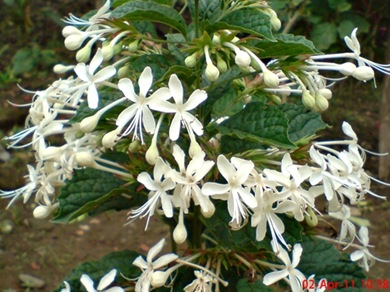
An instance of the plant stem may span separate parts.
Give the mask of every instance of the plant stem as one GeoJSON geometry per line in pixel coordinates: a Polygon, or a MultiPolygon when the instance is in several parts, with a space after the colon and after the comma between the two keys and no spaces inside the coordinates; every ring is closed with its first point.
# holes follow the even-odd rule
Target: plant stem
{"type": "Polygon", "coordinates": [[[195,31],[195,35],[197,39],[200,35],[199,24],[199,0],[194,0],[195,10],[194,8],[194,12],[195,16],[194,14],[195,20],[194,18],[195,31]]]}
{"type": "Polygon", "coordinates": [[[201,215],[200,208],[199,206],[194,206],[194,216],[192,224],[194,225],[192,226],[193,232],[193,237],[192,235],[193,240],[192,245],[193,243],[193,248],[198,249],[200,249],[201,245],[201,235],[202,231],[201,226],[202,226],[200,218],[201,215]]]}

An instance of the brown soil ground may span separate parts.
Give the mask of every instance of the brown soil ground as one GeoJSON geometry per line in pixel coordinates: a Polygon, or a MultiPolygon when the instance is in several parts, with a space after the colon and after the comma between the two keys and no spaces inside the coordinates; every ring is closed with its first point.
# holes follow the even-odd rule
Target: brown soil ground
{"type": "MultiPolygon", "coordinates": [[[[144,224],[139,222],[123,226],[126,222],[126,212],[104,214],[73,225],[54,225],[43,220],[37,220],[32,217],[32,206],[18,203],[8,210],[5,210],[7,200],[0,200],[0,226],[9,226],[10,230],[0,232],[0,292],[21,291],[33,291],[22,287],[19,278],[20,273],[26,273],[44,280],[46,284],[45,288],[37,291],[52,291],[72,268],[85,261],[95,259],[115,250],[133,249],[143,253],[160,238],[168,235],[168,230],[158,222],[151,223],[147,232],[143,232],[144,224]]],[[[340,137],[338,129],[341,121],[346,120],[352,124],[364,146],[368,149],[376,150],[378,144],[379,106],[381,87],[374,92],[369,84],[362,83],[357,86],[346,84],[339,88],[324,120],[335,127],[328,133],[334,137],[340,137]]],[[[42,47],[56,41],[54,37],[50,37],[51,33],[59,37],[60,29],[57,25],[49,33],[45,28],[53,25],[50,21],[42,18],[41,1],[36,0],[23,9],[28,15],[8,15],[5,10],[0,11],[1,44],[9,44],[14,47],[1,56],[0,67],[6,69],[15,50],[23,45],[20,41],[20,37],[34,19],[33,28],[40,32],[35,39],[44,40],[42,47]],[[18,20],[23,21],[27,27],[16,25],[18,20]]],[[[372,253],[381,258],[390,259],[390,206],[389,202],[370,198],[366,205],[355,208],[356,215],[368,218],[372,225],[370,229],[371,243],[376,246],[372,253]]],[[[0,136],[8,134],[15,124],[22,126],[26,111],[11,108],[6,100],[17,102],[29,101],[30,96],[23,93],[16,87],[15,82],[9,82],[6,86],[0,87],[0,136]]],[[[11,159],[6,162],[0,162],[0,189],[11,189],[23,185],[23,176],[26,172],[25,163],[31,159],[31,154],[21,151],[13,151],[11,159]]],[[[91,8],[86,3],[92,1],[78,1],[79,5],[74,5],[75,2],[63,0],[47,8],[62,16],[70,9],[74,11],[87,11],[91,8]]],[[[31,89],[43,87],[52,80],[51,76],[42,75],[37,79],[25,74],[21,83],[25,87],[31,89]]],[[[377,263],[369,273],[369,278],[376,279],[390,280],[390,264],[377,263]]],[[[370,158],[367,163],[368,170],[375,176],[377,167],[377,158],[370,158]]],[[[381,195],[390,195],[390,188],[381,187],[374,190],[381,195]]],[[[62,49],[57,49],[58,53],[62,55],[62,49]]],[[[34,41],[30,36],[28,41],[34,41]]]]}

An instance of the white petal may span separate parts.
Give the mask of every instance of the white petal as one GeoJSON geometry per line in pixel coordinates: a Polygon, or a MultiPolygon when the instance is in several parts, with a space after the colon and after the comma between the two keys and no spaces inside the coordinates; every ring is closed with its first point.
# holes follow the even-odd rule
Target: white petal
{"type": "Polygon", "coordinates": [[[170,77],[169,81],[168,85],[169,85],[170,92],[174,99],[176,104],[183,104],[183,88],[181,83],[177,76],[174,74],[170,77]]]}
{"type": "Polygon", "coordinates": [[[184,151],[180,148],[180,146],[176,144],[173,148],[173,155],[179,167],[180,172],[186,171],[185,170],[185,155],[184,151]]]}
{"type": "Polygon", "coordinates": [[[105,292],[124,292],[124,289],[120,287],[114,287],[110,288],[106,290],[103,291],[105,292]]]}
{"type": "Polygon", "coordinates": [[[160,257],[155,261],[153,263],[153,269],[156,270],[167,265],[178,258],[178,257],[176,254],[170,253],[171,254],[167,254],[160,257]]]}
{"type": "Polygon", "coordinates": [[[179,137],[181,128],[181,118],[180,114],[176,113],[171,123],[169,130],[169,137],[172,141],[176,141],[179,137]]]}
{"type": "Polygon", "coordinates": [[[197,89],[192,93],[184,105],[183,108],[185,111],[189,111],[195,108],[201,103],[205,100],[207,99],[207,93],[206,91],[197,89]]]}
{"type": "Polygon", "coordinates": [[[96,292],[95,288],[93,287],[93,283],[94,284],[92,280],[88,275],[84,274],[83,274],[80,279],[81,282],[88,292],[96,292]]]}
{"type": "Polygon", "coordinates": [[[98,83],[106,80],[115,75],[116,71],[115,67],[111,66],[108,66],[97,72],[93,77],[93,81],[96,83],[98,83]]]}
{"type": "Polygon", "coordinates": [[[351,261],[357,261],[364,257],[365,253],[361,250],[357,250],[355,251],[352,253],[351,253],[350,257],[351,261]]]}
{"type": "Polygon", "coordinates": [[[224,155],[219,155],[217,159],[217,163],[218,169],[223,177],[228,181],[233,177],[236,173],[237,172],[235,168],[228,160],[224,155]]]}
{"type": "Polygon", "coordinates": [[[229,185],[224,185],[216,183],[210,182],[209,182],[205,184],[204,185],[202,188],[202,193],[208,196],[210,196],[224,194],[230,190],[230,189],[229,185]]]}
{"type": "Polygon", "coordinates": [[[157,183],[153,180],[151,178],[148,172],[143,172],[142,173],[138,175],[137,180],[145,186],[148,190],[155,191],[159,189],[159,187],[157,183]]]}
{"type": "Polygon", "coordinates": [[[146,261],[144,260],[142,256],[138,256],[133,262],[132,264],[144,270],[148,268],[146,261]]]}
{"type": "Polygon", "coordinates": [[[95,109],[98,107],[99,99],[98,92],[95,85],[93,84],[92,84],[88,86],[88,98],[87,96],[88,104],[89,108],[94,109],[95,109]]]}
{"type": "Polygon", "coordinates": [[[163,194],[162,194],[160,198],[161,200],[162,210],[163,208],[164,213],[167,218],[172,218],[173,216],[173,207],[172,202],[168,196],[169,195],[163,194]]]}
{"type": "Polygon", "coordinates": [[[132,104],[132,105],[121,112],[117,118],[116,125],[121,128],[123,128],[135,115],[138,109],[138,105],[136,104],[132,104]]]}
{"type": "Polygon", "coordinates": [[[116,269],[113,269],[108,273],[101,279],[97,288],[97,290],[102,290],[111,284],[115,279],[117,271],[116,269]]]}
{"type": "Polygon", "coordinates": [[[299,263],[302,253],[303,249],[301,245],[302,244],[295,244],[293,248],[293,253],[292,257],[293,261],[292,262],[292,266],[295,268],[299,263]]]}
{"type": "Polygon", "coordinates": [[[89,75],[94,75],[94,73],[99,66],[100,66],[103,61],[103,54],[101,48],[98,48],[97,52],[96,53],[90,63],[88,70],[89,75]]]}
{"type": "Polygon", "coordinates": [[[74,70],[76,74],[81,80],[85,82],[89,82],[91,81],[91,77],[88,73],[86,68],[86,64],[84,63],[79,63],[74,69],[74,70]]]}
{"type": "Polygon", "coordinates": [[[359,140],[358,139],[356,134],[353,130],[350,124],[349,123],[344,121],[342,125],[342,129],[344,134],[351,138],[355,141],[359,140]]]}
{"type": "Polygon", "coordinates": [[[131,80],[127,78],[121,78],[118,83],[118,87],[128,99],[136,103],[139,98],[135,93],[133,84],[131,80]]]}
{"type": "Polygon", "coordinates": [[[266,274],[263,278],[263,284],[268,286],[269,285],[273,284],[282,279],[288,276],[288,274],[287,270],[279,270],[281,271],[277,271],[266,274]]]}
{"type": "Polygon", "coordinates": [[[165,239],[163,237],[157,244],[150,248],[147,255],[147,262],[150,263],[151,263],[153,259],[162,249],[165,243],[165,239]]]}
{"type": "Polygon", "coordinates": [[[156,125],[153,114],[152,113],[147,106],[144,106],[143,109],[143,115],[142,119],[143,125],[145,129],[149,134],[153,134],[155,130],[156,126],[156,125]]]}
{"type": "Polygon", "coordinates": [[[140,96],[145,97],[146,97],[147,94],[153,82],[153,78],[152,71],[150,67],[146,67],[141,74],[138,81],[140,92],[140,96]]]}

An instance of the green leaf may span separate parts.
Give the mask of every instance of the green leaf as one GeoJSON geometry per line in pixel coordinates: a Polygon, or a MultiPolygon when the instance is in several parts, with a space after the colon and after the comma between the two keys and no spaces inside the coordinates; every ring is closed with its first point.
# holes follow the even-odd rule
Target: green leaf
{"type": "Polygon", "coordinates": [[[172,55],[182,63],[184,63],[184,60],[186,56],[179,48],[179,44],[181,44],[185,42],[185,39],[183,35],[179,34],[168,34],[167,33],[166,38],[168,42],[168,48],[172,55]]]}
{"type": "Polygon", "coordinates": [[[58,200],[60,204],[59,213],[51,220],[55,223],[68,223],[82,215],[86,214],[93,215],[101,213],[108,210],[118,210],[128,209],[135,206],[140,206],[146,201],[146,197],[142,193],[136,192],[136,187],[139,185],[134,183],[129,186],[125,186],[126,182],[114,176],[113,174],[93,169],[81,169],[75,171],[73,178],[62,188],[58,200]]]}
{"type": "Polygon", "coordinates": [[[31,48],[23,48],[18,50],[12,59],[12,74],[17,75],[28,72],[34,69],[37,64],[37,59],[36,52],[31,48]]]}
{"type": "Polygon", "coordinates": [[[349,11],[351,8],[351,3],[350,3],[346,0],[328,0],[328,1],[330,7],[338,12],[349,11]]]}
{"type": "Polygon", "coordinates": [[[335,43],[337,39],[337,28],[335,24],[333,23],[318,23],[320,24],[315,24],[311,33],[311,39],[316,46],[319,50],[324,50],[328,49],[331,45],[335,43]]]}
{"type": "Polygon", "coordinates": [[[317,131],[324,129],[328,126],[323,122],[320,114],[314,112],[309,110],[303,106],[292,104],[286,104],[288,103],[277,106],[281,111],[285,113],[289,121],[289,125],[288,134],[290,140],[295,143],[302,139],[308,138],[316,134],[317,131]]]}
{"type": "Polygon", "coordinates": [[[271,42],[267,40],[257,41],[259,42],[254,43],[255,47],[259,50],[259,57],[264,58],[270,58],[286,56],[294,56],[308,54],[317,54],[321,52],[316,49],[313,43],[302,36],[297,36],[290,34],[280,34],[275,36],[276,42],[271,42]]]}
{"type": "Polygon", "coordinates": [[[237,92],[232,87],[228,87],[227,91],[214,103],[213,108],[213,112],[214,116],[219,117],[230,116],[235,114],[242,110],[245,104],[243,101],[241,96],[237,95],[237,92]]]}
{"type": "Polygon", "coordinates": [[[346,36],[350,36],[351,34],[351,33],[355,27],[354,23],[352,21],[348,20],[343,20],[339,25],[337,29],[338,33],[340,37],[340,38],[344,38],[346,36]]]}
{"type": "Polygon", "coordinates": [[[273,42],[274,38],[272,33],[272,29],[270,21],[270,16],[255,9],[246,8],[244,9],[236,10],[230,13],[224,17],[219,21],[207,28],[207,32],[212,32],[217,30],[226,29],[237,30],[243,33],[248,33],[259,37],[263,37],[273,42]]]}
{"type": "MultiPolygon", "coordinates": [[[[102,277],[114,268],[117,270],[117,275],[112,285],[119,285],[122,283],[129,283],[126,279],[121,276],[122,275],[128,278],[136,278],[140,274],[140,270],[132,264],[135,258],[139,256],[138,252],[125,250],[123,251],[119,251],[113,252],[105,256],[98,260],[83,263],[78,266],[69,273],[64,280],[68,282],[72,288],[72,291],[85,291],[85,290],[80,281],[80,277],[84,274],[89,275],[96,285],[97,285],[102,277]]],[[[59,292],[64,287],[62,283],[61,287],[59,287],[53,292],[59,292]]]]}
{"type": "Polygon", "coordinates": [[[133,60],[129,64],[130,68],[132,68],[135,72],[139,73],[143,71],[145,67],[149,66],[152,69],[154,82],[163,77],[168,70],[169,70],[171,66],[176,65],[175,59],[169,57],[165,55],[153,54],[147,54],[149,55],[144,55],[133,60]]]}
{"type": "Polygon", "coordinates": [[[334,247],[334,245],[319,239],[313,239],[308,236],[304,236],[301,244],[303,248],[303,252],[298,268],[302,272],[307,276],[309,276],[315,273],[315,282],[319,283],[320,279],[325,278],[328,282],[344,284],[347,280],[350,284],[353,279],[356,288],[338,289],[332,289],[332,291],[349,291],[353,292],[358,291],[366,291],[361,288],[361,280],[366,278],[361,268],[355,263],[350,261],[348,256],[346,253],[342,253],[334,247]]]}
{"type": "Polygon", "coordinates": [[[263,281],[258,280],[254,282],[250,282],[246,279],[240,279],[237,284],[236,287],[236,291],[245,292],[257,292],[259,291],[270,292],[274,291],[272,289],[266,286],[261,282],[263,281]]]}
{"type": "MultiPolygon", "coordinates": [[[[221,16],[222,12],[221,7],[221,0],[200,0],[199,3],[199,18],[201,21],[204,20],[208,20],[212,21],[217,19],[221,16]]],[[[192,17],[194,18],[195,16],[195,1],[188,1],[188,6],[192,17]]]]}
{"type": "Polygon", "coordinates": [[[220,124],[211,125],[212,127],[217,129],[222,135],[226,135],[254,142],[291,149],[296,148],[295,144],[288,138],[288,128],[289,126],[287,117],[281,110],[276,107],[257,102],[250,103],[241,111],[220,124]]]}
{"type": "Polygon", "coordinates": [[[177,11],[170,7],[158,3],[152,2],[136,1],[133,1],[122,4],[111,12],[111,17],[116,18],[121,18],[125,19],[130,22],[137,21],[149,21],[161,23],[169,26],[177,30],[184,35],[186,35],[186,23],[182,16],[177,11]]]}

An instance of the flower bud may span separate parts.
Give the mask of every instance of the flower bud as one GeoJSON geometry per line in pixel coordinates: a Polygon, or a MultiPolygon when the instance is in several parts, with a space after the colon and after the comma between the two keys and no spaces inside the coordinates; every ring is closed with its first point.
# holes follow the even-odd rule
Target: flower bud
{"type": "Polygon", "coordinates": [[[302,97],[302,102],[304,106],[310,109],[314,108],[315,104],[315,98],[310,94],[308,90],[304,90],[302,97]]]}
{"type": "Polygon", "coordinates": [[[339,72],[344,75],[347,76],[348,76],[352,75],[356,68],[356,65],[350,62],[347,62],[340,65],[338,66],[340,67],[339,72]]]}
{"type": "Polygon", "coordinates": [[[110,60],[114,55],[114,47],[110,45],[109,45],[102,47],[103,60],[106,61],[110,60]]]}
{"type": "Polygon", "coordinates": [[[132,44],[131,42],[127,48],[128,51],[131,52],[136,52],[138,50],[139,42],[137,39],[136,41],[133,41],[132,44]]]}
{"type": "Polygon", "coordinates": [[[187,231],[184,224],[184,218],[183,211],[181,211],[179,215],[179,221],[173,232],[173,238],[175,242],[175,243],[180,244],[184,243],[187,238],[187,231]]]}
{"type": "Polygon", "coordinates": [[[140,147],[140,142],[137,140],[133,140],[135,141],[131,142],[128,148],[129,152],[133,153],[137,153],[140,147]]]}
{"type": "Polygon", "coordinates": [[[128,77],[129,69],[129,67],[128,66],[124,66],[118,69],[118,78],[120,79],[128,77]]]}
{"type": "Polygon", "coordinates": [[[80,152],[75,154],[76,161],[80,167],[95,167],[96,164],[95,159],[90,153],[86,152],[80,152]]]}
{"type": "Polygon", "coordinates": [[[319,88],[319,93],[323,96],[328,100],[330,100],[332,96],[332,91],[330,89],[326,88],[321,88],[320,90],[319,88]]]}
{"type": "Polygon", "coordinates": [[[272,29],[275,31],[278,31],[281,27],[281,22],[279,18],[275,17],[273,17],[271,16],[270,20],[272,29]]]}
{"type": "Polygon", "coordinates": [[[307,224],[311,227],[316,227],[318,224],[318,218],[314,212],[312,208],[309,207],[306,212],[305,216],[305,220],[307,224]]]}
{"type": "Polygon", "coordinates": [[[197,59],[197,53],[195,53],[191,55],[187,57],[186,57],[184,61],[186,66],[190,68],[192,68],[196,65],[197,59]]]}
{"type": "Polygon", "coordinates": [[[274,104],[279,105],[283,102],[282,101],[280,97],[278,95],[272,94],[270,97],[270,98],[274,104]]]}
{"type": "Polygon", "coordinates": [[[217,67],[220,72],[223,73],[227,71],[228,67],[227,68],[227,63],[221,58],[219,54],[217,54],[217,67]]]}
{"type": "Polygon", "coordinates": [[[107,148],[111,148],[115,146],[117,142],[119,133],[121,129],[119,128],[118,128],[114,130],[110,132],[109,132],[103,136],[102,141],[102,143],[103,147],[107,148]]]}
{"type": "Polygon", "coordinates": [[[368,66],[360,66],[356,68],[352,75],[354,77],[359,80],[363,81],[367,81],[373,79],[374,77],[374,72],[372,68],[368,66]]]}
{"type": "Polygon", "coordinates": [[[157,146],[155,145],[157,144],[152,142],[151,146],[149,148],[146,152],[145,157],[147,162],[151,165],[155,165],[159,156],[159,152],[157,146]]]}
{"type": "Polygon", "coordinates": [[[275,88],[278,87],[279,83],[279,78],[276,74],[271,71],[267,69],[268,70],[264,70],[263,73],[264,83],[265,83],[267,87],[275,88]]]}
{"type": "Polygon", "coordinates": [[[89,117],[83,119],[80,123],[80,130],[85,133],[91,133],[96,127],[100,118],[100,115],[96,115],[96,114],[89,117]]]}
{"type": "Polygon", "coordinates": [[[216,66],[211,63],[208,63],[206,67],[206,72],[205,70],[206,77],[208,80],[212,82],[215,81],[219,78],[220,72],[216,66]]]}
{"type": "Polygon", "coordinates": [[[62,74],[67,72],[73,69],[74,69],[75,66],[71,65],[67,66],[60,64],[58,64],[53,67],[53,72],[57,74],[62,74]]]}
{"type": "Polygon", "coordinates": [[[69,50],[73,51],[79,49],[82,44],[84,41],[85,37],[81,35],[68,35],[70,36],[66,37],[64,43],[66,48],[69,50]]]}
{"type": "Polygon", "coordinates": [[[65,38],[71,35],[81,35],[82,33],[79,29],[73,26],[69,25],[63,28],[62,33],[63,37],[65,37],[65,38]]]}
{"type": "Polygon", "coordinates": [[[44,219],[51,215],[57,208],[58,207],[58,203],[56,203],[56,204],[48,206],[44,206],[42,205],[38,206],[34,209],[33,214],[34,218],[39,219],[44,219]]]}
{"type": "Polygon", "coordinates": [[[195,139],[191,139],[189,150],[189,156],[192,158],[199,153],[202,152],[202,149],[198,143],[195,139]]]}
{"type": "Polygon", "coordinates": [[[215,207],[213,203],[212,204],[210,200],[210,204],[208,204],[208,209],[204,210],[204,208],[201,208],[201,212],[204,217],[206,218],[210,218],[214,215],[215,211],[215,207]]]}
{"type": "Polygon", "coordinates": [[[91,54],[91,46],[87,44],[88,45],[86,45],[76,53],[76,60],[80,63],[85,63],[89,61],[91,54]]]}
{"type": "Polygon", "coordinates": [[[327,99],[318,92],[317,93],[315,97],[315,105],[316,109],[320,112],[323,112],[328,109],[329,105],[329,103],[327,99]]]}
{"type": "Polygon", "coordinates": [[[171,273],[168,269],[167,271],[154,271],[151,278],[151,284],[153,288],[156,288],[164,286],[167,280],[171,273]]]}
{"type": "Polygon", "coordinates": [[[57,158],[62,155],[63,151],[63,149],[62,147],[50,146],[40,151],[40,158],[43,160],[47,160],[55,158],[57,158]]]}
{"type": "Polygon", "coordinates": [[[248,67],[251,63],[251,59],[249,54],[244,51],[240,50],[238,50],[235,57],[235,62],[240,68],[244,68],[248,67]]]}

